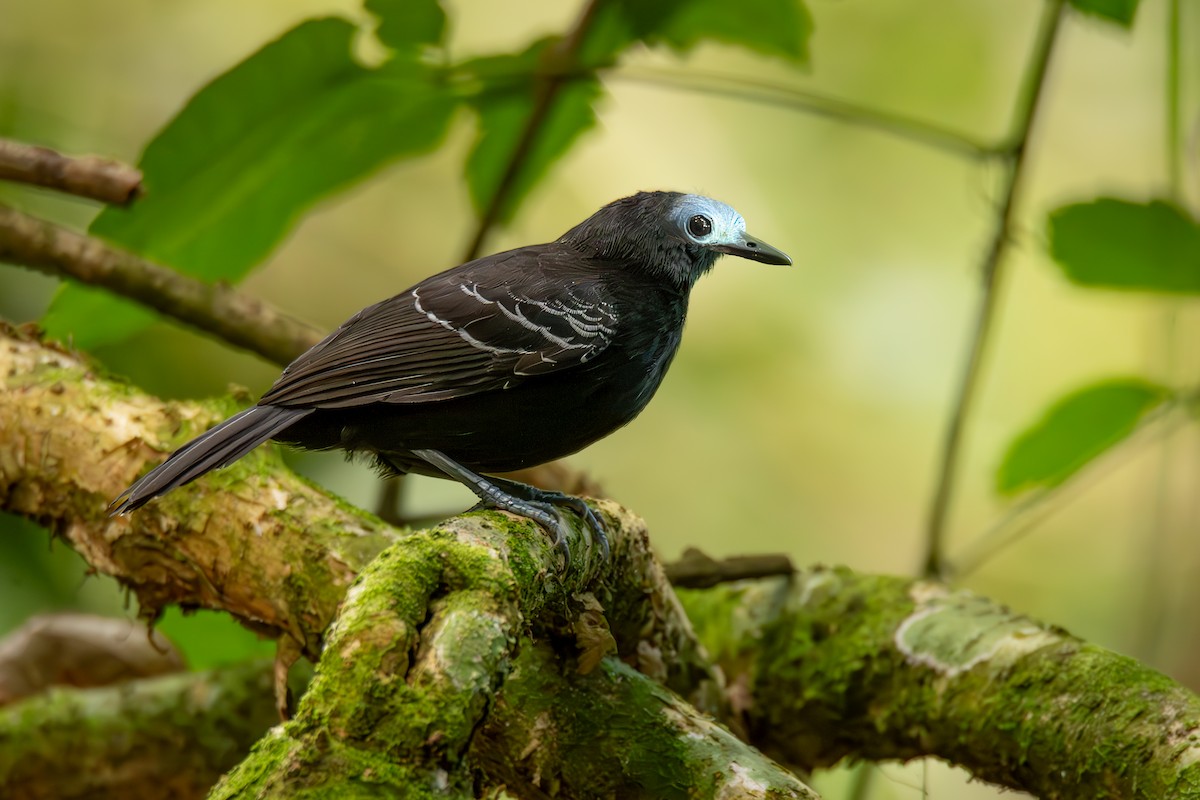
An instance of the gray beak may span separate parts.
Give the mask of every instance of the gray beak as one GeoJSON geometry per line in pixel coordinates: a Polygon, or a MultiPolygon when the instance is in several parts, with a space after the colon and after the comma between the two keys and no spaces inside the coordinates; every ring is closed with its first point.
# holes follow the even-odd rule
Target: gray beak
{"type": "Polygon", "coordinates": [[[714,245],[712,249],[725,254],[736,256],[768,264],[779,265],[792,265],[792,260],[788,255],[757,238],[743,233],[740,241],[733,244],[714,245]]]}

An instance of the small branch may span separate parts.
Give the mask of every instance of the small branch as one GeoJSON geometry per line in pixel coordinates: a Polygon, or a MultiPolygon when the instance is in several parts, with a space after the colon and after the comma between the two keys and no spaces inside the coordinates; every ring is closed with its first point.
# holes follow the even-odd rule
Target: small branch
{"type": "Polygon", "coordinates": [[[47,798],[120,798],[134,800],[166,797],[201,800],[221,774],[235,765],[277,720],[272,703],[270,664],[259,662],[205,672],[188,672],[138,680],[99,689],[56,689],[0,711],[0,794],[11,800],[41,800],[47,798]]]}
{"type": "Polygon", "coordinates": [[[51,275],[70,278],[122,295],[275,363],[285,365],[320,340],[322,334],[309,325],[296,321],[265,303],[224,284],[208,284],[173,271],[97,240],[0,204],[0,261],[26,266],[51,275]]]}
{"type": "Polygon", "coordinates": [[[82,613],[59,612],[35,615],[0,640],[0,707],[45,691],[58,684],[80,688],[110,685],[133,679],[180,671],[186,668],[181,654],[162,633],[130,620],[82,613]]]}
{"type": "Polygon", "coordinates": [[[694,548],[688,548],[679,560],[663,565],[668,579],[674,587],[698,589],[707,588],[721,583],[778,576],[790,576],[796,571],[790,559],[786,554],[768,554],[730,557],[719,561],[694,548]]]}
{"type": "Polygon", "coordinates": [[[117,161],[92,156],[70,157],[48,148],[20,143],[0,138],[0,179],[36,185],[119,206],[127,205],[142,194],[142,173],[135,168],[117,161]]]}
{"type": "Polygon", "coordinates": [[[573,70],[576,58],[598,9],[603,0],[590,0],[576,21],[570,32],[546,53],[554,62],[546,72],[540,75],[536,85],[534,104],[500,181],[479,222],[463,261],[470,261],[479,255],[486,237],[496,223],[512,189],[526,162],[549,114],[561,90],[571,79],[566,75],[573,70]]]}
{"type": "Polygon", "coordinates": [[[935,488],[928,515],[927,528],[927,548],[923,569],[926,576],[940,576],[943,570],[945,529],[961,453],[965,423],[973,405],[997,301],[1002,259],[1007,251],[1012,233],[1016,199],[1025,177],[1026,156],[1050,61],[1064,14],[1064,0],[1051,0],[1046,4],[1041,28],[1018,107],[1011,159],[995,226],[980,271],[982,286],[967,357],[943,440],[935,488]]]}

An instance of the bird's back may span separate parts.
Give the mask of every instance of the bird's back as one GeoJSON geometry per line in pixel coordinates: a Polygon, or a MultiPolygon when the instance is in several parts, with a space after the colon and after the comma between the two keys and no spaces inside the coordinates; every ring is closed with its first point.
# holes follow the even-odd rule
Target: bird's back
{"type": "Polygon", "coordinates": [[[632,420],[653,396],[680,342],[687,296],[629,265],[590,259],[557,242],[497,254],[437,275],[396,296],[363,311],[290,367],[259,403],[266,405],[310,408],[314,411],[276,439],[310,448],[339,448],[380,453],[397,469],[423,469],[424,463],[409,454],[416,449],[435,449],[477,471],[509,471],[571,454],[632,420]]]}

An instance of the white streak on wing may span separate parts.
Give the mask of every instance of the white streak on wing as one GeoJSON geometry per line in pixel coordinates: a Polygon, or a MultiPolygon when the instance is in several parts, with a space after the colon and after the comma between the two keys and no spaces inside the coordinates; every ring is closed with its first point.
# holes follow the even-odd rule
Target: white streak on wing
{"type": "Polygon", "coordinates": [[[610,335],[614,333],[613,329],[599,323],[606,318],[610,322],[614,321],[613,316],[606,309],[606,304],[595,305],[583,304],[576,306],[567,306],[560,300],[556,300],[549,303],[515,295],[510,292],[510,296],[519,303],[526,303],[537,306],[547,313],[564,318],[576,333],[593,339],[599,333],[610,335]],[[589,316],[586,311],[590,309],[599,311],[602,316],[589,316]]]}
{"type": "MultiPolygon", "coordinates": [[[[493,306],[507,318],[528,330],[538,333],[556,348],[555,353],[583,350],[579,363],[586,363],[602,349],[604,345],[594,341],[598,338],[605,341],[615,332],[613,325],[616,321],[607,303],[589,304],[572,295],[573,306],[561,300],[540,301],[508,292],[509,297],[516,305],[511,309],[499,302],[486,297],[478,290],[478,284],[457,284],[460,291],[485,306],[493,306]],[[553,316],[564,319],[579,338],[566,338],[556,335],[546,326],[538,325],[523,314],[520,307],[522,303],[532,305],[553,316]]],[[[454,332],[471,345],[481,350],[498,355],[518,354],[523,355],[537,354],[542,363],[553,365],[558,361],[539,349],[523,349],[492,346],[471,335],[467,330],[472,324],[484,321],[488,317],[478,317],[460,325],[444,320],[422,306],[417,288],[412,293],[416,310],[424,315],[432,322],[454,332]]]]}
{"type": "MultiPolygon", "coordinates": [[[[464,329],[438,317],[430,311],[425,310],[420,301],[418,290],[414,288],[411,293],[414,299],[414,305],[417,310],[422,313],[431,321],[457,334],[470,344],[482,350],[496,354],[529,354],[532,350],[496,347],[487,344],[467,333],[464,329]]],[[[468,290],[466,293],[471,294],[468,290]]]]}
{"type": "Polygon", "coordinates": [[[528,330],[538,333],[552,343],[563,349],[578,349],[589,345],[576,343],[553,334],[548,327],[538,325],[523,315],[520,311],[520,303],[525,302],[545,306],[522,297],[518,297],[510,291],[509,296],[516,304],[515,309],[510,309],[501,303],[484,297],[480,294],[476,285],[469,287],[460,284],[460,289],[466,294],[483,303],[494,305],[506,317],[528,330]]]}
{"type": "Polygon", "coordinates": [[[573,313],[567,315],[567,321],[576,332],[582,335],[590,337],[594,337],[599,334],[611,335],[613,331],[609,328],[597,323],[593,324],[589,324],[581,320],[582,314],[577,315],[573,313]]]}

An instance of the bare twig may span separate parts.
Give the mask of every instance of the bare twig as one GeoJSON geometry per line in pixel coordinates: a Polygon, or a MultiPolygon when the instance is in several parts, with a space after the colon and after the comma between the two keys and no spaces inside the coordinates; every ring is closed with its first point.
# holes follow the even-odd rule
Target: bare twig
{"type": "Polygon", "coordinates": [[[664,564],[664,570],[670,583],[677,588],[707,588],[721,583],[778,576],[789,576],[795,573],[795,568],[787,554],[768,554],[730,557],[719,561],[694,548],[688,548],[678,561],[664,564]]]}
{"type": "Polygon", "coordinates": [[[117,161],[92,156],[70,157],[48,148],[25,144],[0,138],[0,179],[32,184],[116,205],[127,205],[142,193],[142,173],[135,168],[117,161]]]}
{"type": "Polygon", "coordinates": [[[289,317],[260,300],[248,296],[224,284],[213,285],[185,276],[97,240],[0,204],[0,261],[26,266],[51,275],[69,277],[86,284],[98,286],[138,302],[278,364],[287,364],[318,341],[323,335],[314,328],[289,317]]]}
{"type": "Polygon", "coordinates": [[[927,548],[923,570],[926,576],[940,576],[943,570],[945,528],[962,446],[964,427],[977,390],[985,351],[997,301],[1002,259],[1007,251],[1012,232],[1016,198],[1025,175],[1026,154],[1045,83],[1047,71],[1064,13],[1064,0],[1050,0],[1046,5],[1043,19],[1016,111],[1016,122],[1006,184],[1003,190],[995,226],[980,269],[982,286],[969,350],[942,445],[937,481],[931,503],[927,525],[927,548]]]}
{"type": "Polygon", "coordinates": [[[536,86],[534,104],[500,181],[481,218],[463,260],[468,261],[478,256],[487,235],[496,223],[517,179],[523,170],[538,136],[563,87],[571,81],[567,74],[574,70],[576,58],[602,0],[592,0],[584,8],[570,32],[546,54],[551,59],[547,70],[540,74],[536,86]]]}

